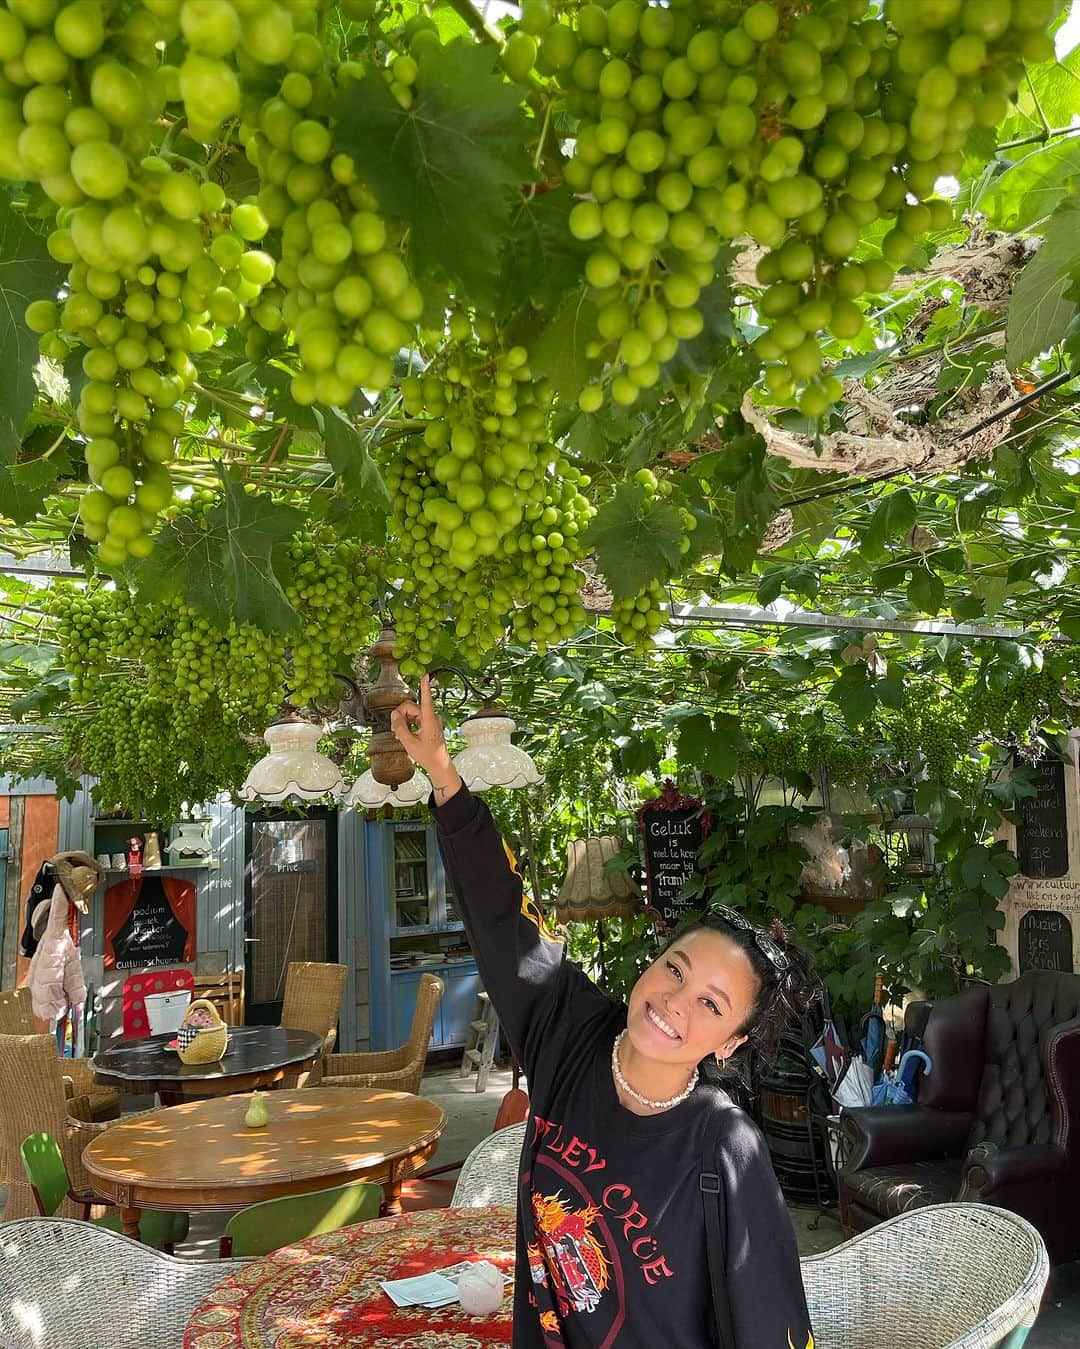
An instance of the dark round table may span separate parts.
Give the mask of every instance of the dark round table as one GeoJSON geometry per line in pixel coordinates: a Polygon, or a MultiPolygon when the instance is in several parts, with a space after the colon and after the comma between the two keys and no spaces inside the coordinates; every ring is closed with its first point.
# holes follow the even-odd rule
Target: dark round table
{"type": "Polygon", "coordinates": [[[115,1086],[132,1093],[158,1093],[163,1105],[175,1105],[182,1101],[222,1096],[275,1086],[286,1076],[311,1070],[323,1049],[323,1037],[310,1032],[274,1026],[229,1027],[227,1052],[221,1061],[208,1064],[186,1065],[166,1045],[175,1039],[175,1032],[117,1044],[97,1053],[92,1061],[95,1080],[101,1084],[115,1086]]]}

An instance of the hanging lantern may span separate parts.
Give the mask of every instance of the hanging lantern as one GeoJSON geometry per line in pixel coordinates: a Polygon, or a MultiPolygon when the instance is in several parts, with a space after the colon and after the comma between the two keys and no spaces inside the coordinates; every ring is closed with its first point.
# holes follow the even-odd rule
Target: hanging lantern
{"type": "Polygon", "coordinates": [[[884,827],[884,832],[891,837],[896,855],[896,864],[903,874],[913,876],[932,875],[936,869],[934,857],[934,836],[931,822],[926,816],[912,811],[905,811],[884,827]]]}
{"type": "Polygon", "coordinates": [[[452,675],[461,682],[465,691],[462,701],[470,695],[481,701],[482,706],[460,724],[459,733],[466,742],[466,748],[453,757],[453,763],[464,784],[472,791],[480,792],[498,787],[511,790],[537,785],[543,779],[528,753],[511,742],[517,725],[496,702],[501,692],[501,681],[496,677],[489,693],[482,692],[463,671],[454,666],[439,666],[429,672],[432,681],[443,675],[452,675]]]}

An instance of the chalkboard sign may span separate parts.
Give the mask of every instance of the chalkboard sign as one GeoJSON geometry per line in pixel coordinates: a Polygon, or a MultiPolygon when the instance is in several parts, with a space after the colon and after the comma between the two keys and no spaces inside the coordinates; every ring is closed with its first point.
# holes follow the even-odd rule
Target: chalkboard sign
{"type": "Polygon", "coordinates": [[[188,932],[177,916],[165,892],[161,878],[149,876],[144,872],[134,907],[112,940],[116,968],[124,969],[172,965],[184,961],[188,932]]]}
{"type": "Polygon", "coordinates": [[[701,804],[697,799],[679,794],[672,782],[668,781],[660,797],[643,805],[638,813],[638,827],[642,836],[649,906],[664,928],[676,926],[686,915],[701,908],[700,901],[681,899],[680,892],[697,868],[697,853],[708,830],[708,819],[702,815],[701,804]]]}
{"type": "Polygon", "coordinates": [[[1022,821],[1017,825],[1017,853],[1021,874],[1033,878],[1052,878],[1064,876],[1069,868],[1065,782],[1065,764],[1058,760],[1043,760],[1034,767],[1037,796],[1020,798],[1016,805],[1022,821]]]}
{"type": "Polygon", "coordinates": [[[1073,938],[1071,922],[1065,914],[1051,910],[1031,910],[1020,918],[1018,936],[1018,964],[1020,973],[1035,968],[1070,973],[1074,971],[1073,954],[1073,938]]]}

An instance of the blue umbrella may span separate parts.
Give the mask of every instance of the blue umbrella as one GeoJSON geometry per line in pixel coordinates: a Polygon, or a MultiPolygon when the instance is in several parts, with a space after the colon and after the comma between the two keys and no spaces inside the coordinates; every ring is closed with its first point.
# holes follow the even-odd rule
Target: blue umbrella
{"type": "Polygon", "coordinates": [[[879,971],[876,977],[873,1001],[870,1008],[860,1021],[860,1040],[863,1058],[871,1070],[875,1081],[881,1071],[884,1061],[887,1037],[882,1005],[884,974],[879,971]]]}

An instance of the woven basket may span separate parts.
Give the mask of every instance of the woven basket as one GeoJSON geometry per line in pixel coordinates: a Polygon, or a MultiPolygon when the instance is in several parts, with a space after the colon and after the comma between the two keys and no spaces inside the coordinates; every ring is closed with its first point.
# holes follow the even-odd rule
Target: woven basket
{"type": "Polygon", "coordinates": [[[198,1006],[209,1010],[216,1019],[216,1024],[208,1027],[180,1027],[177,1033],[177,1051],[182,1063],[190,1065],[208,1064],[222,1060],[227,1046],[228,1026],[221,1020],[213,1003],[207,999],[198,999],[189,1004],[188,1013],[198,1006]]]}

